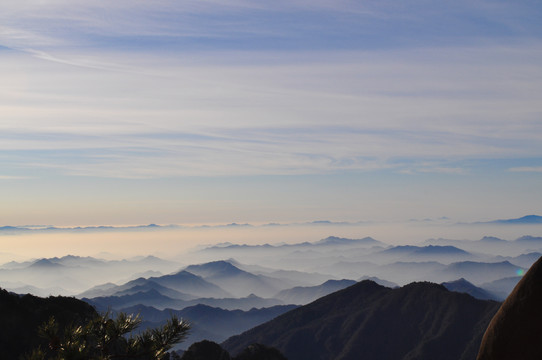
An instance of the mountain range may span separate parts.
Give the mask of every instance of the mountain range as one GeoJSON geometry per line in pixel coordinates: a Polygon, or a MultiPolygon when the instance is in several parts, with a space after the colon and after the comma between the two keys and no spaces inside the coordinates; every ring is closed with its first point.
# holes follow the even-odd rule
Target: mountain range
{"type": "Polygon", "coordinates": [[[159,310],[152,307],[140,305],[120,309],[120,311],[129,314],[138,314],[143,320],[140,329],[155,328],[161,325],[173,315],[175,315],[187,321],[191,324],[191,330],[189,335],[183,343],[182,347],[195,342],[204,340],[208,340],[216,342],[221,342],[232,336],[240,333],[270,320],[280,315],[297,307],[294,305],[285,305],[273,306],[259,309],[253,308],[249,310],[228,310],[202,304],[198,304],[179,310],[169,309],[159,310]]]}
{"type": "Polygon", "coordinates": [[[393,290],[366,280],[288,312],[266,323],[225,341],[222,346],[231,353],[237,353],[248,344],[256,342],[276,347],[290,360],[327,359],[356,360],[362,358],[366,360],[402,359],[435,360],[454,360],[473,359],[476,355],[485,328],[501,304],[495,301],[474,299],[471,295],[448,291],[444,286],[431,283],[413,283],[393,290]]]}

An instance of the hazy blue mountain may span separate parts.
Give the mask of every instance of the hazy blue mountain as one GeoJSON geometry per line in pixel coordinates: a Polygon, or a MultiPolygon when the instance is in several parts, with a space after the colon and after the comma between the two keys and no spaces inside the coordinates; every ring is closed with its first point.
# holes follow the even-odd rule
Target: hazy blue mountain
{"type": "Polygon", "coordinates": [[[359,239],[355,239],[343,238],[334,236],[330,236],[326,238],[309,244],[320,246],[385,246],[385,244],[370,237],[367,237],[359,239]]]}
{"type": "Polygon", "coordinates": [[[107,283],[103,284],[97,285],[77,295],[78,298],[90,298],[102,296],[109,296],[113,294],[114,294],[115,290],[114,289],[119,287],[119,286],[113,283],[107,283]]]}
{"type": "Polygon", "coordinates": [[[215,298],[201,298],[189,301],[189,305],[194,305],[201,304],[224,309],[229,310],[235,310],[237,309],[247,311],[254,308],[265,308],[274,306],[279,305],[285,305],[285,303],[279,299],[269,298],[262,298],[252,294],[248,296],[241,298],[223,298],[219,299],[215,298]]]}
{"type": "Polygon", "coordinates": [[[498,261],[508,261],[522,268],[523,268],[527,269],[542,256],[542,253],[538,252],[531,252],[529,253],[523,254],[513,257],[508,256],[504,257],[505,256],[500,256],[494,257],[498,261]]]}
{"type": "Polygon", "coordinates": [[[231,294],[215,284],[209,282],[199,276],[183,270],[174,274],[166,275],[158,277],[152,277],[146,280],[153,281],[163,286],[185,293],[198,297],[214,297],[219,298],[232,296],[231,294]]]}
{"type": "Polygon", "coordinates": [[[291,282],[287,282],[274,278],[268,277],[264,275],[256,275],[238,268],[229,262],[225,261],[216,261],[208,263],[188,266],[184,270],[199,276],[210,282],[218,285],[225,289],[228,289],[228,292],[236,296],[242,297],[250,294],[254,294],[265,297],[273,296],[279,290],[289,286],[291,282]]]}
{"type": "Polygon", "coordinates": [[[521,280],[522,276],[512,276],[508,277],[481,284],[480,287],[496,295],[499,300],[504,300],[509,295],[520,280],[521,280]]]}
{"type": "Polygon", "coordinates": [[[519,218],[511,219],[504,219],[491,221],[488,223],[497,224],[542,224],[542,216],[534,215],[528,215],[519,218]]]}
{"type": "Polygon", "coordinates": [[[34,286],[28,285],[24,285],[20,286],[14,285],[16,286],[6,286],[6,290],[19,294],[30,294],[41,297],[56,296],[60,294],[66,293],[66,290],[59,286],[55,287],[43,288],[39,288],[34,286]]]}
{"type": "Polygon", "coordinates": [[[139,305],[121,309],[121,311],[131,314],[139,314],[143,320],[141,328],[154,328],[165,323],[173,314],[189,322],[192,326],[189,337],[182,344],[182,348],[186,348],[195,342],[200,341],[205,339],[217,342],[221,342],[231,336],[238,334],[272,319],[297,307],[294,305],[283,305],[257,309],[254,308],[247,311],[237,310],[226,310],[219,308],[199,304],[179,310],[170,309],[158,310],[152,307],[139,305]]]}
{"type": "Polygon", "coordinates": [[[466,261],[464,262],[457,262],[449,265],[441,272],[447,276],[450,276],[454,278],[464,278],[475,284],[479,284],[517,275],[517,271],[523,271],[525,270],[507,261],[491,263],[466,261]]]}
{"type": "Polygon", "coordinates": [[[373,271],[372,275],[400,284],[408,283],[414,281],[423,281],[427,280],[432,281],[439,281],[441,277],[437,275],[447,267],[445,265],[435,261],[422,261],[418,262],[414,261],[399,261],[388,264],[379,266],[373,271]]]}
{"type": "Polygon", "coordinates": [[[303,305],[311,302],[319,298],[352,285],[356,283],[356,281],[343,279],[344,280],[329,280],[317,286],[303,287],[295,287],[290,289],[282,290],[273,297],[283,301],[288,304],[294,304],[303,305]]]}
{"type": "Polygon", "coordinates": [[[463,260],[471,260],[475,258],[472,254],[455,246],[447,245],[434,245],[420,246],[405,245],[401,246],[394,246],[371,255],[371,259],[380,259],[410,261],[408,262],[419,261],[424,261],[431,260],[443,262],[447,262],[463,260]]]}
{"type": "Polygon", "coordinates": [[[39,269],[39,271],[58,270],[64,269],[67,268],[63,265],[52,261],[48,259],[43,258],[36,261],[31,264],[28,268],[35,269],[39,269]]]}
{"type": "Polygon", "coordinates": [[[278,348],[289,360],[316,360],[331,359],[354,360],[400,360],[404,359],[431,360],[472,360],[476,356],[483,332],[501,303],[476,299],[469,295],[449,291],[443,286],[430,283],[413,283],[397,289],[386,288],[371,281],[364,281],[321,298],[316,301],[288,312],[266,323],[225,341],[222,346],[232,354],[238,353],[250,343],[260,343],[278,348]]]}
{"type": "Polygon", "coordinates": [[[66,266],[73,267],[99,267],[108,266],[108,260],[99,259],[92,257],[85,257],[70,255],[65,255],[67,256],[50,258],[49,261],[66,266]]]}
{"type": "Polygon", "coordinates": [[[9,226],[1,226],[0,228],[0,232],[7,234],[17,233],[24,232],[28,232],[33,230],[30,229],[21,227],[9,226]]]}
{"type": "Polygon", "coordinates": [[[11,261],[6,263],[5,263],[0,266],[1,269],[10,270],[17,269],[21,269],[26,267],[32,264],[33,262],[34,261],[19,262],[15,261],[11,261]]]}
{"type": "Polygon", "coordinates": [[[71,255],[60,257],[45,258],[17,263],[11,262],[3,265],[0,269],[0,285],[9,282],[19,282],[24,286],[37,287],[42,294],[44,289],[55,288],[60,284],[65,289],[63,295],[73,295],[86,290],[96,285],[98,281],[116,283],[128,278],[137,273],[144,273],[150,270],[155,271],[161,270],[168,273],[179,268],[177,263],[150,256],[126,260],[105,260],[92,257],[83,257],[71,255]]]}
{"type": "Polygon", "coordinates": [[[280,305],[284,305],[284,302],[278,299],[268,298],[262,298],[252,294],[246,297],[238,298],[197,298],[188,300],[176,299],[166,296],[155,289],[124,295],[93,297],[94,298],[81,298],[94,306],[99,310],[104,311],[111,308],[116,310],[137,305],[151,306],[160,309],[170,308],[179,310],[194,305],[201,304],[230,310],[234,310],[238,309],[247,311],[253,308],[262,308],[280,305]]]}
{"type": "Polygon", "coordinates": [[[393,282],[378,278],[379,277],[371,276],[364,276],[357,280],[360,281],[369,280],[373,281],[382,286],[388,287],[391,288],[395,288],[399,287],[399,285],[393,282]]]}
{"type": "Polygon", "coordinates": [[[503,244],[507,242],[507,240],[505,240],[492,236],[485,236],[479,240],[478,241],[483,243],[494,244],[503,244]]]}
{"type": "Polygon", "coordinates": [[[302,285],[317,285],[322,283],[329,279],[334,279],[335,276],[312,272],[305,272],[290,270],[276,270],[265,273],[262,273],[270,277],[279,279],[284,284],[290,283],[290,286],[297,284],[302,285]]]}
{"type": "Polygon", "coordinates": [[[124,284],[116,286],[101,285],[100,287],[95,287],[79,295],[79,297],[88,297],[88,293],[94,296],[112,296],[118,294],[127,294],[137,292],[133,290],[142,289],[153,289],[175,299],[181,299],[186,300],[201,297],[229,297],[232,295],[218,286],[205,280],[201,277],[186,271],[181,271],[176,273],[157,277],[143,278],[134,279],[124,284]]]}
{"type": "Polygon", "coordinates": [[[175,299],[168,297],[153,289],[150,290],[137,292],[132,294],[116,296],[110,296],[90,298],[83,298],[81,299],[96,307],[97,310],[102,311],[106,311],[109,309],[119,309],[141,304],[141,305],[152,306],[160,309],[169,308],[183,308],[189,305],[189,303],[183,300],[175,299]]]}
{"type": "Polygon", "coordinates": [[[515,240],[516,243],[520,243],[525,244],[537,246],[542,246],[542,237],[527,236],[523,236],[515,240]]]}
{"type": "Polygon", "coordinates": [[[421,247],[417,246],[406,245],[404,246],[395,246],[379,252],[379,254],[406,254],[427,255],[431,256],[438,255],[468,255],[470,254],[466,251],[453,246],[438,246],[430,245],[421,247]]]}
{"type": "Polygon", "coordinates": [[[132,287],[124,289],[117,291],[112,294],[114,296],[131,295],[139,292],[143,292],[151,290],[155,290],[161,294],[168,297],[173,299],[184,300],[189,300],[194,299],[194,296],[189,295],[172,289],[161,285],[151,280],[147,280],[141,284],[132,286],[132,287]]]}
{"type": "Polygon", "coordinates": [[[423,242],[424,245],[452,246],[471,252],[487,255],[500,255],[504,254],[513,255],[521,254],[525,250],[525,246],[515,242],[498,238],[493,236],[486,236],[478,240],[455,240],[438,238],[440,239],[429,239],[423,242]]]}
{"type": "Polygon", "coordinates": [[[474,285],[463,278],[457,280],[449,282],[445,282],[441,284],[449,290],[462,293],[466,293],[478,299],[485,300],[503,300],[499,296],[492,293],[480,287],[474,285]]]}
{"type": "Polygon", "coordinates": [[[240,250],[259,250],[263,249],[272,250],[280,250],[296,248],[308,248],[331,247],[359,247],[386,246],[388,245],[369,237],[358,239],[351,239],[332,236],[313,242],[308,242],[289,244],[272,245],[268,244],[258,245],[246,245],[230,244],[228,243],[214,246],[203,249],[202,251],[219,250],[231,250],[235,249],[240,250]]]}

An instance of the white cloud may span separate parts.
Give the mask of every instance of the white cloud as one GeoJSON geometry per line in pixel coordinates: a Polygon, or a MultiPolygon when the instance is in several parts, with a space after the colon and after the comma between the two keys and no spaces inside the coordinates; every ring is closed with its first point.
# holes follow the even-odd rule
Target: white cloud
{"type": "Polygon", "coordinates": [[[512,47],[496,46],[388,50],[278,53],[274,52],[223,52],[184,54],[176,53],[65,51],[33,52],[34,58],[15,53],[3,54],[2,83],[0,90],[0,151],[18,152],[22,167],[44,167],[72,175],[116,177],[153,177],[195,175],[238,175],[320,173],[355,170],[397,169],[403,171],[454,173],[463,171],[460,165],[449,166],[439,160],[446,159],[458,161],[486,158],[542,157],[542,126],[538,120],[542,107],[538,94],[542,93],[542,46],[538,41],[512,47]],[[413,165],[396,165],[393,159],[408,159],[413,165]],[[418,164],[429,159],[437,162],[421,169],[418,164]]]}
{"type": "Polygon", "coordinates": [[[542,166],[526,166],[522,167],[514,167],[509,169],[509,171],[514,172],[529,172],[542,173],[542,166]]]}

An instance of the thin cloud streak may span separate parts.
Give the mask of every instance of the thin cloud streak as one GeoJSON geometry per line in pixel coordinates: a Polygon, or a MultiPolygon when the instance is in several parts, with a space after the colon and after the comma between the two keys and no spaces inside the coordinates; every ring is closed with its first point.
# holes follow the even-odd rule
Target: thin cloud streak
{"type": "Polygon", "coordinates": [[[525,172],[542,173],[542,166],[528,166],[524,167],[518,167],[510,168],[509,171],[514,172],[525,172]]]}
{"type": "Polygon", "coordinates": [[[75,61],[50,62],[15,54],[4,59],[14,65],[1,75],[8,86],[1,90],[0,108],[5,117],[0,125],[0,151],[17,155],[20,167],[52,169],[68,175],[133,178],[280,174],[313,174],[345,171],[395,169],[406,173],[405,164],[398,166],[393,159],[406,158],[412,159],[412,172],[426,171],[419,164],[432,159],[431,172],[458,173],[461,166],[448,166],[443,159],[459,161],[481,159],[542,157],[542,126],[536,119],[542,108],[537,95],[542,93],[542,71],[533,64],[542,59],[542,47],[537,43],[524,47],[432,50],[397,51],[395,55],[404,59],[399,64],[389,59],[389,52],[346,52],[322,61],[298,60],[310,57],[283,55],[277,66],[258,61],[247,67],[218,64],[208,59],[200,65],[187,65],[171,60],[161,63],[160,55],[144,57],[136,61],[123,54],[111,54],[100,62],[115,66],[72,66],[75,61]]]}

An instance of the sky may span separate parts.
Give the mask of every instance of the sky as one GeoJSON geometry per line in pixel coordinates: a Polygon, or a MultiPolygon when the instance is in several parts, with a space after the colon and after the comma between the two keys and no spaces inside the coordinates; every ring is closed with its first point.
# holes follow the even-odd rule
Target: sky
{"type": "Polygon", "coordinates": [[[78,225],[288,223],[322,220],[356,222],[390,222],[417,219],[447,219],[451,222],[477,222],[542,213],[542,3],[538,1],[359,1],[129,0],[103,1],[59,0],[3,0],[0,11],[0,225],[78,225]]]}

